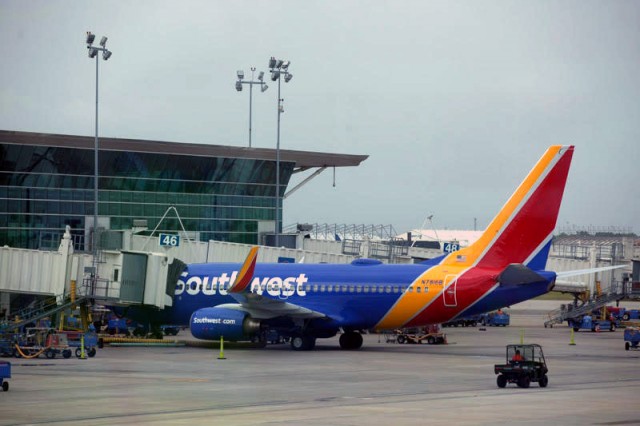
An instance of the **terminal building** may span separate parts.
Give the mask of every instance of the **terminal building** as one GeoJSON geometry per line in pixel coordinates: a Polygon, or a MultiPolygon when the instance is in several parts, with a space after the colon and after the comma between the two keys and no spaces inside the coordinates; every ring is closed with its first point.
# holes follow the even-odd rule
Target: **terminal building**
{"type": "MultiPolygon", "coordinates": [[[[315,169],[317,174],[326,168],[357,166],[369,156],[280,150],[280,195],[276,197],[276,175],[277,151],[273,149],[239,147],[100,137],[99,142],[98,193],[98,229],[111,230],[131,229],[142,222],[149,230],[157,228],[157,232],[181,231],[180,219],[190,237],[200,241],[214,240],[250,244],[264,244],[263,236],[275,233],[276,211],[282,212],[282,202],[293,174],[315,169]],[[171,212],[161,221],[172,205],[178,214],[171,212]]],[[[89,252],[94,220],[94,165],[95,141],[93,137],[10,131],[0,130],[0,246],[35,249],[56,249],[67,226],[71,227],[74,249],[89,252]]]]}

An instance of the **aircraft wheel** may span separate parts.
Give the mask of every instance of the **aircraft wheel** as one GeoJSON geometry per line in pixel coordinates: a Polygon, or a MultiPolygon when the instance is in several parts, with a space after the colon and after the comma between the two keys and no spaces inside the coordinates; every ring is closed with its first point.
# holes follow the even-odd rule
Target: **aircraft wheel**
{"type": "Polygon", "coordinates": [[[436,341],[434,337],[432,336],[428,336],[427,341],[428,344],[435,344],[436,341]]]}
{"type": "Polygon", "coordinates": [[[402,344],[406,343],[406,337],[403,335],[399,335],[397,338],[397,343],[402,344]]]}
{"type": "Polygon", "coordinates": [[[291,338],[291,346],[293,350],[298,351],[303,351],[312,350],[315,346],[315,338],[312,336],[308,336],[296,335],[291,338]]]}
{"type": "Polygon", "coordinates": [[[72,354],[70,349],[66,349],[64,350],[63,350],[62,354],[65,359],[67,359],[71,357],[71,353],[72,354]]]}
{"type": "Polygon", "coordinates": [[[54,359],[56,355],[55,351],[53,349],[49,349],[45,352],[46,358],[50,359],[54,359]]]}
{"type": "Polygon", "coordinates": [[[90,350],[89,348],[88,355],[89,357],[93,357],[95,356],[97,351],[96,350],[95,348],[91,348],[90,350]]]}
{"type": "Polygon", "coordinates": [[[548,383],[548,379],[547,375],[542,375],[539,380],[539,386],[543,388],[547,387],[548,383]]]}

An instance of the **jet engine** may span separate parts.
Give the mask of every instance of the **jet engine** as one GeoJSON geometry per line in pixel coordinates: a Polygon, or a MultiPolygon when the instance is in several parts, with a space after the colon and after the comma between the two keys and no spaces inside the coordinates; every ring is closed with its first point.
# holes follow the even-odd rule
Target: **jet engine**
{"type": "Polygon", "coordinates": [[[192,335],[198,339],[207,340],[218,340],[222,337],[228,340],[241,340],[246,337],[256,334],[260,329],[260,322],[252,318],[245,312],[237,310],[219,307],[212,307],[198,310],[193,313],[190,320],[190,327],[192,335]]]}

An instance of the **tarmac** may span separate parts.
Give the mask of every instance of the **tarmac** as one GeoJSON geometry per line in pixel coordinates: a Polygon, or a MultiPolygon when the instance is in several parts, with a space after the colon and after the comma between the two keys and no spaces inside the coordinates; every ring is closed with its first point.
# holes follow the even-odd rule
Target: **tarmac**
{"type": "MultiPolygon", "coordinates": [[[[363,348],[357,351],[340,351],[337,338],[319,339],[315,351],[294,353],[286,344],[270,345],[263,349],[226,349],[221,360],[219,348],[177,347],[105,347],[90,359],[0,359],[13,363],[9,392],[0,392],[0,425],[51,424],[78,425],[120,425],[143,424],[166,425],[197,424],[250,425],[262,424],[321,425],[402,425],[406,424],[455,425],[539,425],[543,424],[630,425],[640,423],[640,351],[624,351],[623,331],[593,333],[582,331],[574,334],[575,345],[571,345],[571,331],[565,324],[544,329],[544,311],[559,307],[560,301],[542,301],[516,305],[511,311],[511,325],[507,327],[485,327],[445,328],[448,344],[440,345],[387,343],[383,335],[366,334],[363,348]],[[505,344],[521,342],[542,344],[549,369],[549,386],[543,389],[534,383],[527,390],[509,384],[504,390],[497,387],[493,364],[505,362],[505,344]]],[[[183,331],[176,337],[189,339],[188,332],[183,331]]]]}

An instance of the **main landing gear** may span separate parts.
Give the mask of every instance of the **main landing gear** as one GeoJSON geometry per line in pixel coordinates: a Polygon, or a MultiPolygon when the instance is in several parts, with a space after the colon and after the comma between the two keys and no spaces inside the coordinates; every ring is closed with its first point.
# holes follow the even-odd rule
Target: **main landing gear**
{"type": "Polygon", "coordinates": [[[292,349],[296,351],[305,351],[312,350],[315,346],[316,338],[312,336],[304,335],[296,335],[292,336],[290,344],[292,349]]]}

